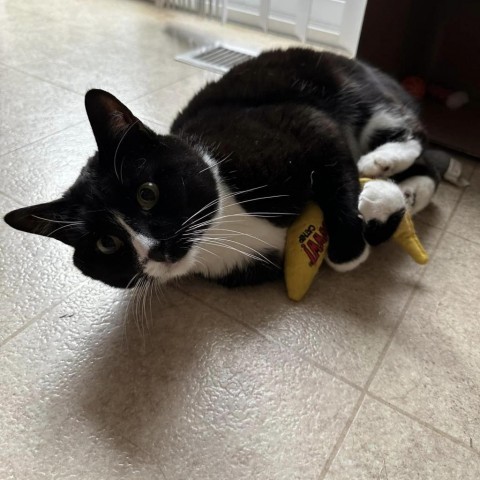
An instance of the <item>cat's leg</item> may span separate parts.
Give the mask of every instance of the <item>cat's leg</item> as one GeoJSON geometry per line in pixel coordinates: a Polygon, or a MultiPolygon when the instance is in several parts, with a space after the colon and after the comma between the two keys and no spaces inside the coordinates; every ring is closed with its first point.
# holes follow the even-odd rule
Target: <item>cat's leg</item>
{"type": "Polygon", "coordinates": [[[366,224],[365,231],[365,238],[370,245],[377,245],[390,239],[397,229],[405,213],[407,207],[406,203],[406,199],[400,187],[391,180],[379,180],[372,180],[365,184],[359,198],[359,210],[366,224]]]}
{"type": "Polygon", "coordinates": [[[431,201],[436,191],[440,181],[440,176],[436,169],[429,165],[416,163],[408,169],[393,177],[398,184],[405,197],[407,208],[411,214],[415,214],[424,209],[431,201]]]}
{"type": "Polygon", "coordinates": [[[366,153],[358,159],[357,166],[361,175],[368,177],[389,177],[405,170],[410,167],[421,154],[423,150],[424,134],[422,126],[413,112],[408,110],[384,106],[372,115],[362,130],[359,137],[359,144],[362,151],[366,153]]]}
{"type": "Polygon", "coordinates": [[[370,249],[364,238],[364,223],[360,216],[358,208],[358,201],[360,190],[358,172],[353,162],[346,158],[344,162],[339,160],[332,164],[320,166],[311,173],[312,188],[316,199],[324,214],[326,227],[329,234],[329,245],[327,255],[327,262],[337,271],[345,272],[353,269],[365,261],[368,257],[370,249]]]}
{"type": "Polygon", "coordinates": [[[395,141],[384,143],[368,153],[360,157],[357,165],[361,176],[370,177],[389,177],[409,168],[422,153],[422,145],[420,139],[412,138],[404,141],[395,141]]]}

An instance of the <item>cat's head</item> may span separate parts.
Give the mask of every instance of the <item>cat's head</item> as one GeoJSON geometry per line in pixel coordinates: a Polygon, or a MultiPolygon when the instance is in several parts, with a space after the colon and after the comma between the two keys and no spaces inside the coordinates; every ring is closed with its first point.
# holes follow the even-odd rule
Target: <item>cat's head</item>
{"type": "Polygon", "coordinates": [[[5,216],[5,221],[16,229],[57,239],[74,247],[74,264],[86,275],[116,287],[132,286],[142,274],[166,280],[192,272],[196,254],[195,241],[201,233],[202,225],[216,214],[218,200],[217,181],[207,157],[178,137],[158,135],[137,119],[130,110],[112,95],[101,90],[91,90],[86,94],[85,101],[87,113],[99,150],[88,162],[73,185],[57,200],[12,211],[5,216]]]}

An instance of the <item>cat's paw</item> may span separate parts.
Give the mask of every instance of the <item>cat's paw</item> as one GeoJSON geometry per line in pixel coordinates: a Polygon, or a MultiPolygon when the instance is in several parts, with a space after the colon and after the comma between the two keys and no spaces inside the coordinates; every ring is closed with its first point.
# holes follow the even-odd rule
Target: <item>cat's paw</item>
{"type": "Polygon", "coordinates": [[[420,143],[417,139],[412,139],[402,142],[389,142],[379,146],[374,150],[362,156],[359,160],[357,164],[359,171],[362,176],[373,177],[389,177],[395,174],[403,171],[410,167],[422,152],[422,147],[420,143]]]}
{"type": "Polygon", "coordinates": [[[364,226],[363,221],[359,218],[355,218],[351,225],[346,228],[343,226],[342,230],[333,235],[330,235],[329,243],[326,261],[335,270],[341,272],[346,272],[354,269],[363,263],[368,257],[370,253],[370,248],[364,238],[363,232],[364,226]]]}
{"type": "Polygon", "coordinates": [[[353,258],[349,255],[338,254],[338,252],[331,252],[330,249],[326,258],[326,262],[330,267],[339,272],[347,272],[352,270],[358,267],[368,259],[370,252],[370,246],[364,241],[363,249],[359,252],[357,252],[356,256],[353,258]]]}
{"type": "Polygon", "coordinates": [[[386,158],[374,151],[362,156],[359,160],[357,165],[359,172],[361,176],[370,177],[388,177],[394,173],[394,161],[390,158],[386,158]]]}
{"type": "Polygon", "coordinates": [[[399,184],[399,186],[404,195],[407,208],[412,214],[417,213],[426,207],[430,202],[436,190],[436,184],[434,180],[427,176],[422,175],[408,178],[399,184]]]}
{"type": "Polygon", "coordinates": [[[389,239],[395,232],[405,213],[406,207],[406,198],[398,185],[388,180],[373,180],[365,184],[365,185],[360,195],[358,208],[366,224],[365,231],[365,238],[370,245],[377,245],[389,239]]]}

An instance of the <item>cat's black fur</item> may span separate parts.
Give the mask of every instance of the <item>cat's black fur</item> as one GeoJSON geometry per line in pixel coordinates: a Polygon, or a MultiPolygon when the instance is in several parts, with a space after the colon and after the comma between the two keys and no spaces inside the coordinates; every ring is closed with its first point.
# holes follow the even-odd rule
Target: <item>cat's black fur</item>
{"type": "MultiPolygon", "coordinates": [[[[359,62],[332,54],[303,49],[268,52],[233,69],[217,82],[208,85],[194,97],[173,123],[170,135],[156,135],[113,96],[100,90],[92,90],[86,94],[86,108],[99,150],[88,162],[75,183],[60,200],[10,212],[5,218],[6,222],[18,229],[55,238],[73,246],[75,265],[86,275],[117,287],[132,286],[150,260],[172,264],[183,259],[201,238],[208,226],[200,224],[192,236],[185,235],[185,223],[200,210],[196,218],[208,223],[218,214],[221,182],[250,215],[262,217],[275,226],[287,227],[311,199],[323,208],[330,237],[328,256],[333,264],[343,264],[359,257],[366,247],[365,237],[373,244],[390,236],[398,222],[396,218],[390,219],[386,235],[379,224],[369,233],[358,212],[359,185],[355,154],[348,137],[358,138],[375,111],[384,107],[405,120],[398,128],[378,128],[369,140],[368,150],[389,141],[402,142],[406,137],[424,140],[411,98],[390,78],[359,62]],[[140,209],[137,196],[139,186],[147,182],[156,184],[160,193],[157,204],[150,210],[140,209]],[[119,215],[131,230],[156,241],[141,259],[131,236],[119,222],[119,215]],[[117,237],[122,245],[111,255],[99,251],[98,242],[108,246],[112,241],[109,236],[117,237]]],[[[219,274],[205,274],[227,285],[251,284],[277,277],[281,271],[282,253],[265,247],[260,254],[219,274]]]]}

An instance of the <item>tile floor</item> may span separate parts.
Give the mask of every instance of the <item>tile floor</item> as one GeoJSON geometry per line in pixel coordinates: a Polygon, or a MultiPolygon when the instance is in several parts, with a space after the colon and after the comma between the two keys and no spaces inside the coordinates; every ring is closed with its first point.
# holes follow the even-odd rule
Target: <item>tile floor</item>
{"type": "MultiPolygon", "coordinates": [[[[82,277],[71,265],[69,247],[47,239],[21,234],[1,224],[0,389],[0,479],[236,479],[430,479],[480,479],[480,164],[464,159],[464,167],[472,185],[464,190],[443,183],[434,204],[419,216],[416,225],[433,259],[426,268],[415,265],[391,244],[379,247],[365,266],[345,276],[324,269],[307,299],[298,305],[286,300],[282,283],[230,291],[205,282],[185,282],[165,290],[162,298],[151,298],[151,317],[142,330],[127,312],[129,296],[82,277]]],[[[116,0],[0,1],[0,84],[1,88],[0,195],[1,214],[21,205],[50,200],[69,185],[95,147],[83,109],[83,93],[91,86],[112,90],[152,127],[164,132],[176,112],[211,75],[173,61],[172,56],[188,46],[166,32],[166,25],[192,29],[258,48],[288,45],[291,41],[159,10],[147,3],[116,0]]]]}

